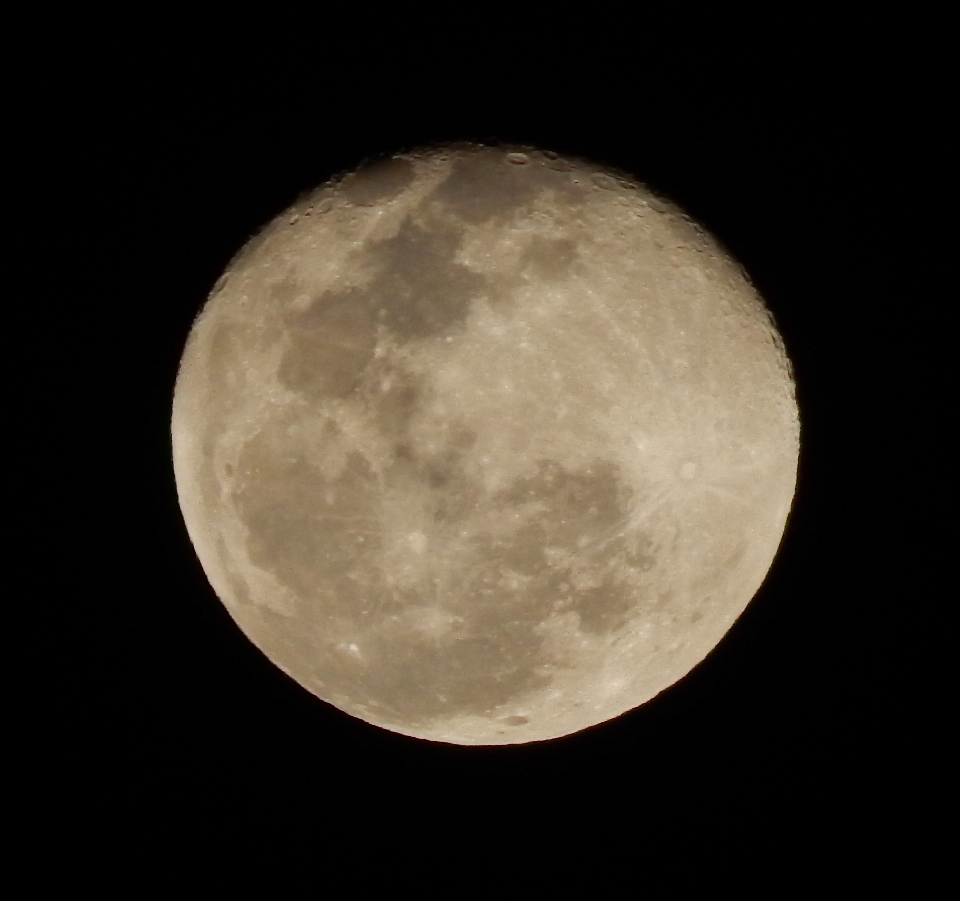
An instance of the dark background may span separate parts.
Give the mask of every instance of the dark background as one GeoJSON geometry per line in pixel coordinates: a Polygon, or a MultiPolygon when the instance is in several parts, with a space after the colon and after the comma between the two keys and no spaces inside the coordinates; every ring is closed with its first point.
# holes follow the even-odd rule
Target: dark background
{"type": "Polygon", "coordinates": [[[103,349],[93,364],[99,429],[111,445],[90,500],[99,546],[95,564],[104,620],[93,663],[103,673],[81,736],[98,762],[88,775],[99,796],[135,818],[174,808],[188,819],[206,812],[266,807],[276,819],[336,820],[346,828],[479,832],[486,828],[602,833],[614,823],[671,819],[688,824],[868,821],[889,803],[891,744],[899,695],[881,641],[893,618],[883,547],[884,505],[898,489],[882,447],[889,339],[873,227],[874,148],[885,125],[871,94],[805,85],[786,91],[754,78],[751,89],[702,81],[700,91],[666,93],[642,73],[613,79],[510,79],[466,83],[391,73],[379,85],[319,76],[285,100],[275,81],[261,91],[254,75],[170,86],[163,77],[143,79],[130,103],[109,92],[93,98],[88,128],[116,213],[103,252],[103,349]],[[794,365],[802,427],[798,493],[778,557],[757,597],[717,649],[683,680],[635,712],[565,739],[518,747],[464,748],[416,741],[366,725],[315,699],[268,662],[239,632],[206,581],[180,517],[171,465],[169,419],[177,363],[193,319],[220,273],[249,237],[303,192],[372,155],[447,140],[502,141],[570,153],[626,170],[672,197],[719,238],[744,266],[772,310],[794,365]],[[97,518],[114,524],[98,533],[97,518]]]}

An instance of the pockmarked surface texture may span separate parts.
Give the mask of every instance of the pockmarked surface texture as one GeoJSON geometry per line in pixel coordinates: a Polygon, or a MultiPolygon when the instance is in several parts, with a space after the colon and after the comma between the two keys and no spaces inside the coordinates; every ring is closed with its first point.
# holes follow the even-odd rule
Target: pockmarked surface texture
{"type": "Polygon", "coordinates": [[[362,167],[306,196],[249,243],[218,282],[189,335],[174,394],[172,433],[177,490],[189,534],[212,586],[244,633],[279,667],[320,698],[370,723],[407,735],[459,744],[508,744],[555,738],[613,718],[643,703],[685,675],[718,643],[762,583],[780,543],[795,489],[800,429],[790,368],[774,323],[742,272],[715,242],[674,207],[621,174],[547,153],[465,145],[403,154],[362,167]]]}

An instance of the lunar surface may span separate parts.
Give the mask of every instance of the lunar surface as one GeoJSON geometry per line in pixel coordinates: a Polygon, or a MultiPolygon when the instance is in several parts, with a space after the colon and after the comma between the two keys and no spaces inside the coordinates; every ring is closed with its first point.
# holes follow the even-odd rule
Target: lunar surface
{"type": "Polygon", "coordinates": [[[604,722],[646,702],[690,671],[718,643],[761,585],[779,546],[795,490],[800,428],[789,362],[770,316],[742,271],[712,239],[674,207],[622,174],[545,152],[464,145],[402,154],[365,165],[305,196],[246,246],[216,285],[187,341],[174,393],[172,431],[176,485],[187,529],[208,579],[240,628],[269,659],[314,695],[363,720],[406,735],[457,744],[510,744],[555,738],[604,722]]]}

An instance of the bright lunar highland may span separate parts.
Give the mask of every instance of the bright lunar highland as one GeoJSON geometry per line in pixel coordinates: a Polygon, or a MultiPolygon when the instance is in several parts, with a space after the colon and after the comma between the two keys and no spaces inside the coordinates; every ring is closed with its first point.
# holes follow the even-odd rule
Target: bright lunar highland
{"type": "Polygon", "coordinates": [[[544,152],[459,144],[384,158],[328,183],[278,217],[243,249],[214,288],[187,340],[174,392],[172,426],[174,473],[186,526],[206,575],[239,627],[269,659],[317,697],[365,721],[413,737],[460,744],[511,744],[555,738],[601,723],[640,705],[684,676],[718,643],[758,590],[778,549],[794,495],[799,447],[799,423],[790,366],[772,319],[737,263],[680,211],[622,173],[544,152]]]}

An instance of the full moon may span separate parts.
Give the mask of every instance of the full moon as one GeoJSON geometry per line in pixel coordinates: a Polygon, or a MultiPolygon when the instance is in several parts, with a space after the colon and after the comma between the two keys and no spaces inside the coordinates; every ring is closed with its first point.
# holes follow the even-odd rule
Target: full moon
{"type": "Polygon", "coordinates": [[[466,745],[500,745],[554,739],[601,723],[641,705],[688,673],[715,647],[761,586],[777,551],[795,492],[800,425],[789,362],[771,316],[738,264],[683,212],[622,172],[548,152],[467,144],[403,153],[363,165],[299,200],[244,247],[215,286],[186,342],[173,396],[172,445],[177,492],[188,533],[210,584],[242,631],[274,664],[323,701],[374,725],[417,738],[466,745]]]}

